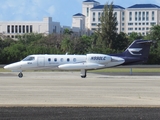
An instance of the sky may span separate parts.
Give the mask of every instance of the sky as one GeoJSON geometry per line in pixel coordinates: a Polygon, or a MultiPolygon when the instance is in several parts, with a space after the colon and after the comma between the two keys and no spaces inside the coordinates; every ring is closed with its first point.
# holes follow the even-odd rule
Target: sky
{"type": "MultiPolygon", "coordinates": [[[[56,22],[60,22],[61,26],[71,26],[72,24],[72,17],[73,15],[78,13],[82,13],[82,2],[85,0],[0,0],[0,21],[42,21],[43,19],[43,17],[52,17],[52,20],[56,22]]],[[[159,6],[160,6],[160,0],[95,0],[97,1],[102,5],[106,4],[107,2],[110,3],[113,1],[113,4],[122,6],[122,7],[126,8],[131,6],[135,4],[155,4],[159,6]]]]}

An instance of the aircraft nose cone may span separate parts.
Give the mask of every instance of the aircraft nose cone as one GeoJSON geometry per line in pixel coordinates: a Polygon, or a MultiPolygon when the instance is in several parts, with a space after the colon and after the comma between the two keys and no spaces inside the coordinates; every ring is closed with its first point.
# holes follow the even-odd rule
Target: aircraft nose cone
{"type": "Polygon", "coordinates": [[[19,63],[14,63],[12,64],[11,64],[4,66],[4,69],[9,70],[13,70],[21,68],[20,67],[19,63]]]}
{"type": "Polygon", "coordinates": [[[5,68],[3,69],[8,69],[8,65],[7,65],[3,67],[5,68]]]}

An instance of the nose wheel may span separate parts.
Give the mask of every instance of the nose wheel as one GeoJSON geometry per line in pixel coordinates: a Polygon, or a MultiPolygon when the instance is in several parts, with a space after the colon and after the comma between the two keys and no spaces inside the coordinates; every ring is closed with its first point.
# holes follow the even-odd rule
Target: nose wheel
{"type": "Polygon", "coordinates": [[[82,69],[81,72],[80,76],[81,74],[81,78],[86,78],[87,74],[86,76],[87,71],[82,69]]]}
{"type": "Polygon", "coordinates": [[[19,78],[22,78],[23,77],[23,73],[21,71],[18,75],[19,78]]]}

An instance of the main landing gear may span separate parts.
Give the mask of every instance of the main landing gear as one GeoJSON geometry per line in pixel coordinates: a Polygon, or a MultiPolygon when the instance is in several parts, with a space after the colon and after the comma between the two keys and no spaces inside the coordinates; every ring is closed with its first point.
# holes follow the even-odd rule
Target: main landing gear
{"type": "Polygon", "coordinates": [[[81,77],[82,78],[86,78],[86,75],[87,71],[85,70],[81,70],[81,75],[80,73],[81,77]]]}
{"type": "Polygon", "coordinates": [[[23,73],[21,71],[18,75],[19,78],[22,78],[23,77],[23,73]]]}

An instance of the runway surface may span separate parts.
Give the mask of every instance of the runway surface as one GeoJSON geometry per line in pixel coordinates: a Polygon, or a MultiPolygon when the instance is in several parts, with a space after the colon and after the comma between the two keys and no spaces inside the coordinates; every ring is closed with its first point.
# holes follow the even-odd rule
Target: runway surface
{"type": "Polygon", "coordinates": [[[86,120],[91,114],[95,118],[110,118],[123,118],[135,118],[139,119],[141,118],[145,119],[154,118],[160,118],[160,76],[154,76],[146,75],[142,76],[130,75],[114,75],[100,74],[88,73],[86,78],[84,79],[79,76],[80,72],[24,72],[24,78],[18,78],[17,73],[5,72],[0,74],[0,119],[7,119],[6,115],[11,117],[8,118],[14,118],[14,115],[17,115],[17,118],[21,119],[24,114],[24,119],[29,117],[26,115],[34,115],[30,118],[37,119],[40,117],[44,118],[45,114],[41,116],[41,113],[54,113],[49,115],[54,118],[57,114],[57,119],[62,119],[66,114],[66,118],[75,119],[78,115],[77,119],[80,119],[82,114],[86,120]],[[149,116],[147,118],[147,113],[154,113],[149,116]],[[76,110],[75,116],[71,117],[71,116],[76,110]]]}

